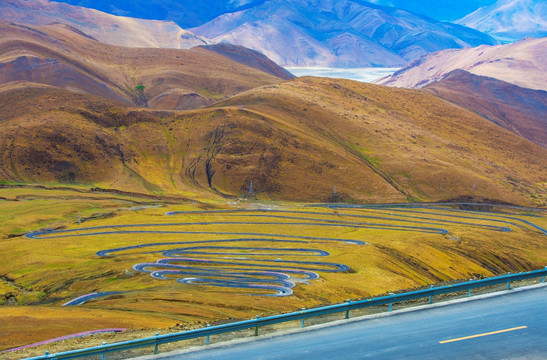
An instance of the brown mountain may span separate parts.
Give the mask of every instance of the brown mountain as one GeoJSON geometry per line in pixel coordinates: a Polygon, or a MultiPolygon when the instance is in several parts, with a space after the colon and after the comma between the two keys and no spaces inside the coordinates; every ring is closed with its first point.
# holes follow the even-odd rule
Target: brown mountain
{"type": "Polygon", "coordinates": [[[399,89],[342,80],[302,78],[251,90],[204,109],[179,112],[165,112],[126,107],[118,103],[49,86],[15,81],[0,87],[0,180],[20,182],[65,182],[159,194],[194,193],[240,196],[252,180],[259,197],[311,201],[328,201],[335,184],[341,200],[360,202],[422,200],[443,200],[466,196],[494,199],[523,204],[545,204],[547,177],[547,150],[504,129],[481,117],[423,91],[399,89]]]}
{"type": "Polygon", "coordinates": [[[116,100],[122,103],[164,109],[183,109],[200,107],[255,87],[279,82],[292,76],[267,59],[253,52],[241,49],[236,61],[206,48],[196,48],[184,50],[130,48],[103,44],[77,30],[66,25],[29,26],[10,23],[0,21],[0,84],[19,80],[51,85],[69,90],[116,100]]]}
{"type": "Polygon", "coordinates": [[[410,88],[421,88],[441,79],[454,70],[459,69],[481,76],[492,77],[521,87],[539,90],[547,90],[547,83],[545,75],[547,71],[547,37],[537,39],[528,38],[506,45],[490,46],[484,45],[476,47],[440,51],[426,55],[418,60],[414,61],[392,75],[377,81],[375,83],[391,86],[410,88]]]}
{"type": "Polygon", "coordinates": [[[472,74],[462,70],[455,70],[440,81],[428,85],[425,89],[444,99],[468,109],[521,136],[547,149],[547,91],[527,89],[506,82],[491,78],[472,74]]]}
{"type": "Polygon", "coordinates": [[[133,47],[185,49],[209,43],[207,40],[181,28],[172,21],[147,20],[135,18],[111,15],[103,12],[82,7],[46,0],[2,0],[0,4],[0,20],[9,21],[29,25],[36,25],[40,26],[55,23],[60,23],[68,25],[85,33],[102,42],[114,45],[133,47]]]}

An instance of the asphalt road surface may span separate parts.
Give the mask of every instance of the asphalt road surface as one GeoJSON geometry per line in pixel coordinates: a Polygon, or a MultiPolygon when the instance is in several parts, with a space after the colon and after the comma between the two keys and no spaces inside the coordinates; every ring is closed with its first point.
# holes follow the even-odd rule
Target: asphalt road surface
{"type": "Polygon", "coordinates": [[[547,286],[530,290],[518,291],[503,295],[446,306],[396,314],[392,316],[370,319],[279,336],[220,346],[214,346],[208,349],[181,353],[177,355],[159,356],[155,359],[171,360],[224,359],[222,360],[280,359],[415,359],[547,359],[547,286]]]}

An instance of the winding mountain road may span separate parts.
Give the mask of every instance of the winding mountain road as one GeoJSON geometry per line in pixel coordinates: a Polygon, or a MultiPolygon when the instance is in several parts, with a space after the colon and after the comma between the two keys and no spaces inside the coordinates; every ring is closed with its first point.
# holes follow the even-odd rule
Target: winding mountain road
{"type": "MultiPolygon", "coordinates": [[[[263,225],[282,226],[285,230],[293,227],[297,229],[328,227],[383,230],[388,231],[430,233],[442,235],[448,234],[450,226],[461,226],[499,232],[509,232],[516,228],[547,234],[547,230],[529,221],[511,215],[441,208],[438,204],[328,205],[316,205],[333,209],[333,213],[297,210],[214,210],[171,212],[165,214],[170,217],[184,216],[191,220],[196,216],[202,216],[213,221],[200,221],[130,224],[76,228],[64,230],[44,230],[27,234],[28,239],[46,239],[87,236],[131,234],[178,235],[189,240],[172,242],[151,242],[98,251],[96,255],[100,257],[112,257],[128,255],[157,253],[165,257],[153,262],[136,263],[132,268],[138,272],[147,273],[157,280],[172,280],[186,284],[256,290],[247,295],[276,296],[291,296],[295,282],[305,283],[319,278],[318,272],[341,272],[351,270],[348,265],[330,262],[294,260],[295,258],[324,257],[330,254],[326,251],[314,248],[282,248],[283,243],[303,244],[333,242],[351,245],[366,245],[362,240],[320,237],[288,234],[260,232],[263,225]],[[183,229],[197,226],[200,230],[212,225],[238,229],[242,226],[253,226],[256,232],[214,231],[188,231],[183,229]],[[224,239],[192,240],[191,236],[204,234],[227,237],[224,239]],[[251,246],[220,246],[226,244],[245,242],[251,246]],[[244,221],[229,221],[225,219],[245,217],[244,221]],[[260,247],[261,243],[270,243],[269,247],[260,247]],[[352,210],[343,213],[341,209],[352,210]],[[220,215],[223,219],[214,219],[220,215]]],[[[92,293],[65,304],[76,305],[93,298],[105,296],[105,293],[92,293]]],[[[478,207],[482,204],[470,204],[478,207]]]]}

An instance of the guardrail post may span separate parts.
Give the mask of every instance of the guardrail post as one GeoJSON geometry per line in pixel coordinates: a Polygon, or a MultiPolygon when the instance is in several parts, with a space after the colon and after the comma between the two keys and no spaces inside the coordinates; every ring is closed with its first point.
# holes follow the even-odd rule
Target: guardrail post
{"type": "MultiPolygon", "coordinates": [[[[258,324],[255,328],[254,336],[258,336],[258,327],[259,329],[258,324]]],[[[255,319],[257,320],[257,323],[259,319],[259,315],[256,315],[255,319]]]]}
{"type": "MultiPolygon", "coordinates": [[[[205,345],[209,345],[210,343],[210,335],[207,335],[206,338],[205,345]]],[[[209,328],[210,326],[210,324],[206,324],[206,327],[209,328]]]]}
{"type": "MultiPolygon", "coordinates": [[[[471,288],[469,288],[468,291],[468,295],[466,296],[471,297],[471,288]]],[[[469,279],[469,282],[472,282],[473,279],[469,279]]]]}
{"type": "MultiPolygon", "coordinates": [[[[301,328],[304,328],[305,326],[305,318],[302,318],[301,323],[301,328]]],[[[307,309],[306,308],[302,308],[302,313],[305,313],[303,312],[307,309]]]]}
{"type": "MultiPolygon", "coordinates": [[[[105,360],[105,358],[106,354],[104,353],[102,353],[101,356],[101,360],[105,360]]],[[[106,342],[103,342],[102,345],[105,346],[106,344],[106,342]]]]}
{"type": "MultiPolygon", "coordinates": [[[[507,290],[511,290],[510,283],[512,282],[508,281],[507,284],[507,290]]],[[[508,272],[507,275],[509,275],[512,273],[508,272]]]]}
{"type": "MultiPolygon", "coordinates": [[[[159,345],[156,339],[156,342],[154,350],[154,354],[158,354],[158,349],[159,345]]],[[[156,333],[155,336],[158,337],[159,337],[159,333],[156,333]]]]}
{"type": "MultiPolygon", "coordinates": [[[[348,319],[349,317],[349,310],[350,309],[346,310],[345,315],[345,319],[348,319]]],[[[349,299],[348,299],[346,301],[349,305],[350,301],[349,299]]]]}
{"type": "MultiPolygon", "coordinates": [[[[391,302],[389,303],[388,312],[390,312],[392,311],[392,304],[391,302]]],[[[393,293],[389,293],[390,296],[392,296],[395,294],[393,293]]]]}
{"type": "Polygon", "coordinates": [[[49,354],[49,351],[45,351],[45,356],[49,356],[50,352],[49,354]]]}
{"type": "MultiPolygon", "coordinates": [[[[542,278],[541,282],[544,283],[545,283],[546,279],[546,277],[545,274],[542,278]]],[[[545,266],[546,271],[547,270],[547,266],[545,266]]]]}
{"type": "MultiPolygon", "coordinates": [[[[429,297],[429,304],[432,304],[433,298],[433,297],[431,294],[429,297]]],[[[431,284],[430,289],[433,289],[434,285],[432,285],[431,284]]]]}

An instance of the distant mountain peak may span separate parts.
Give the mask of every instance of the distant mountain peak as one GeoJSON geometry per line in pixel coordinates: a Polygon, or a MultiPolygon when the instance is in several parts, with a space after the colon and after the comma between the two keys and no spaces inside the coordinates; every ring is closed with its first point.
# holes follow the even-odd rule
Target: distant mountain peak
{"type": "Polygon", "coordinates": [[[382,6],[362,1],[350,0],[333,1],[329,0],[271,0],[238,12],[224,14],[199,27],[190,29],[194,33],[218,42],[224,41],[245,46],[263,53],[282,66],[366,67],[371,66],[401,66],[429,52],[450,48],[457,48],[497,43],[494,39],[475,30],[461,26],[438,21],[400,9],[382,6]]]}
{"type": "Polygon", "coordinates": [[[482,7],[457,21],[457,23],[485,32],[502,41],[514,41],[526,36],[541,37],[547,36],[547,3],[543,0],[499,0],[490,6],[482,7]]]}
{"type": "Polygon", "coordinates": [[[445,50],[429,54],[414,62],[390,76],[386,78],[378,80],[377,83],[391,86],[413,88],[421,88],[442,79],[453,70],[459,69],[464,70],[473,74],[491,77],[522,87],[539,90],[547,90],[547,80],[544,76],[547,72],[547,58],[543,55],[547,53],[547,38],[528,38],[511,44],[494,46],[485,46],[456,50],[445,50]]]}

